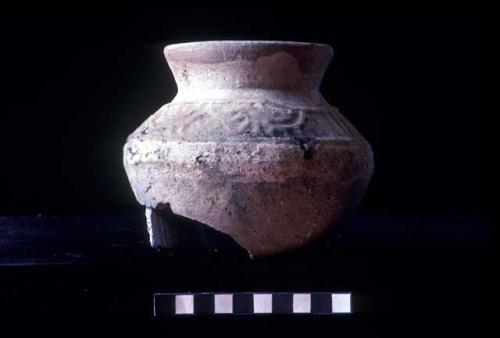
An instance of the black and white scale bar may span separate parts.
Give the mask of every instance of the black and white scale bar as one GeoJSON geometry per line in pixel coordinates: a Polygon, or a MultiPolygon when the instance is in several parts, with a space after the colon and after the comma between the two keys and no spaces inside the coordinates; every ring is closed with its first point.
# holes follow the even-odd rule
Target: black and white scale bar
{"type": "Polygon", "coordinates": [[[351,293],[346,293],[261,293],[160,293],[154,294],[154,316],[190,315],[203,314],[203,315],[232,314],[328,314],[351,313],[351,293]]]}

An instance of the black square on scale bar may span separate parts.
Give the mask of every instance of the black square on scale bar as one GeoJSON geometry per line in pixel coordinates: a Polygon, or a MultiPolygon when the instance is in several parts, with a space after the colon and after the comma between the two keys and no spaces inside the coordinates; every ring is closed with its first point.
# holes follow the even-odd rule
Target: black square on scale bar
{"type": "Polygon", "coordinates": [[[311,312],[317,314],[331,314],[332,312],[332,294],[330,293],[312,293],[311,296],[311,312]]]}
{"type": "Polygon", "coordinates": [[[214,312],[214,298],[213,294],[207,294],[202,293],[198,294],[194,294],[194,313],[197,314],[213,314],[214,312]]]}
{"type": "Polygon", "coordinates": [[[174,315],[175,313],[175,295],[170,294],[155,294],[154,297],[154,312],[155,316],[163,316],[174,315]]]}
{"type": "Polygon", "coordinates": [[[273,293],[272,304],[272,313],[278,313],[276,314],[285,313],[289,314],[293,312],[293,294],[291,293],[275,293],[274,295],[273,293]]]}
{"type": "Polygon", "coordinates": [[[233,297],[233,312],[236,314],[250,314],[254,312],[253,298],[253,294],[251,293],[235,293],[233,297]]]}

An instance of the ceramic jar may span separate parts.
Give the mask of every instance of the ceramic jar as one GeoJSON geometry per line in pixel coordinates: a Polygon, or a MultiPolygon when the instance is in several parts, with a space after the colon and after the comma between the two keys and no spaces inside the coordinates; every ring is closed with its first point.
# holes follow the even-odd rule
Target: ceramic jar
{"type": "MultiPolygon", "coordinates": [[[[370,145],[338,110],[325,101],[319,90],[322,77],[333,56],[332,47],[323,44],[276,41],[209,41],[169,45],[163,50],[178,87],[178,93],[173,101],[163,106],[130,135],[124,147],[124,165],[132,188],[138,201],[147,208],[147,216],[162,210],[200,222],[229,235],[252,255],[274,254],[301,247],[316,239],[341,220],[345,213],[358,205],[366,189],[373,170],[373,157],[370,145]]],[[[153,245],[162,246],[161,229],[151,229],[162,224],[147,219],[153,245]]]]}

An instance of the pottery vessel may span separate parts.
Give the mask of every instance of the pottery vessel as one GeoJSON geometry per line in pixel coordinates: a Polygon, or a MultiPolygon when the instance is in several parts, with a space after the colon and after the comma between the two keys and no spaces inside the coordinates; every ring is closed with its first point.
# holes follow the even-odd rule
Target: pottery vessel
{"type": "Polygon", "coordinates": [[[137,200],[146,207],[152,246],[162,246],[164,229],[153,229],[165,225],[160,222],[152,222],[151,216],[163,210],[207,225],[229,235],[252,255],[276,254],[304,246],[319,237],[342,219],[346,212],[358,205],[366,189],[373,170],[373,157],[370,145],[338,110],[325,101],[319,90],[323,75],[333,56],[332,47],[323,44],[276,41],[210,41],[169,45],[163,50],[178,87],[178,93],[173,101],[163,106],[130,135],[124,147],[124,166],[137,200]]]}

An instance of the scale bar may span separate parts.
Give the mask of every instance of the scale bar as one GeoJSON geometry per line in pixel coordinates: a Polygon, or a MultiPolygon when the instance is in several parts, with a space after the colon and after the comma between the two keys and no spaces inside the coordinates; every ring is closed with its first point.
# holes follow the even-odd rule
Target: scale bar
{"type": "Polygon", "coordinates": [[[245,293],[154,293],[154,316],[194,315],[216,315],[223,314],[227,315],[238,314],[250,315],[267,314],[342,314],[351,313],[351,293],[336,293],[320,292],[308,293],[304,292],[296,293],[284,293],[249,292],[245,293]]]}

